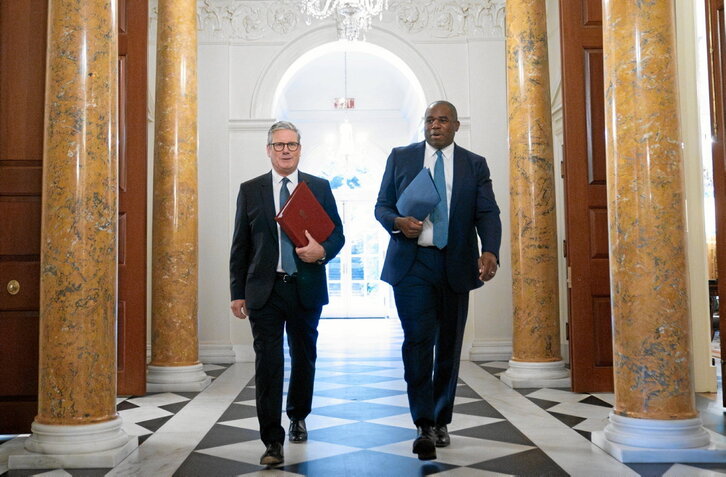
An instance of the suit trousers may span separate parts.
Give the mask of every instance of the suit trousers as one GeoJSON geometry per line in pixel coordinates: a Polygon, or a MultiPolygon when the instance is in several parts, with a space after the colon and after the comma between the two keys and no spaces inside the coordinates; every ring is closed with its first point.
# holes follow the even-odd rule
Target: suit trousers
{"type": "Polygon", "coordinates": [[[462,342],[467,317],[469,293],[455,293],[449,285],[446,274],[446,253],[435,248],[418,247],[417,256],[410,270],[398,284],[393,287],[395,300],[404,335],[402,350],[404,372],[411,415],[416,425],[445,425],[451,422],[457,385],[462,342]]]}
{"type": "Polygon", "coordinates": [[[255,355],[255,372],[256,402],[261,438],[265,445],[275,442],[284,442],[285,431],[281,424],[282,402],[284,374],[283,334],[286,330],[291,366],[286,408],[287,416],[292,419],[304,419],[311,412],[316,356],[317,328],[322,308],[304,309],[300,302],[296,281],[286,283],[277,278],[269,299],[262,308],[250,310],[250,319],[255,355]]]}

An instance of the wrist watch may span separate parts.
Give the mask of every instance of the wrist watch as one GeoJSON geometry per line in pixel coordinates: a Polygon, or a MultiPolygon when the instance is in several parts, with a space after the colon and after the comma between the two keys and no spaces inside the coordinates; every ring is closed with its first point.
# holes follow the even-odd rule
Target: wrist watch
{"type": "Polygon", "coordinates": [[[323,264],[326,258],[326,253],[324,250],[324,254],[323,257],[317,260],[316,263],[316,264],[320,265],[324,265],[323,264]]]}

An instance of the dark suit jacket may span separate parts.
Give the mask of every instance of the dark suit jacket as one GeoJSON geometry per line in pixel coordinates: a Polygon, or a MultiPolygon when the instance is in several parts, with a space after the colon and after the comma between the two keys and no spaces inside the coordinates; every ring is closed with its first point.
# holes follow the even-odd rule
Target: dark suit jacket
{"type": "MultiPolygon", "coordinates": [[[[498,207],[493,193],[489,170],[485,159],[455,144],[454,153],[454,173],[449,218],[448,244],[445,250],[448,280],[453,290],[462,293],[479,287],[484,283],[478,279],[478,268],[477,261],[480,255],[477,244],[477,233],[481,241],[481,252],[488,251],[498,257],[501,238],[501,224],[498,207]]],[[[413,264],[418,250],[417,239],[408,239],[401,232],[393,233],[395,218],[400,216],[396,208],[397,199],[424,165],[425,141],[402,147],[394,148],[388,158],[375,209],[375,217],[391,235],[381,277],[387,284],[396,285],[404,277],[413,264]]]]}
{"type": "MultiPolygon", "coordinates": [[[[235,225],[230,257],[231,299],[245,299],[247,308],[259,309],[267,302],[275,282],[279,251],[278,228],[274,218],[276,214],[273,195],[272,174],[269,172],[241,184],[237,202],[235,225]]],[[[306,182],[333,222],[335,227],[329,238],[321,244],[326,252],[325,263],[333,259],[344,245],[343,227],[330,186],[328,181],[299,171],[299,180],[306,182]]],[[[325,264],[307,263],[300,260],[295,253],[297,268],[297,283],[300,300],[304,307],[310,309],[323,306],[328,303],[328,297],[325,264]]]]}

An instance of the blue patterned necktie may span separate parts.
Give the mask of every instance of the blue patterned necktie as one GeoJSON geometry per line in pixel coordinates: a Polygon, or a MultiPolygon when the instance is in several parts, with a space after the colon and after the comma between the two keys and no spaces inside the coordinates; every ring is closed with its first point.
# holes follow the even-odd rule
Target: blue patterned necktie
{"type": "Polygon", "coordinates": [[[432,212],[430,217],[433,224],[433,243],[437,248],[442,249],[447,245],[448,239],[448,214],[445,173],[444,166],[443,155],[441,150],[436,150],[437,159],[435,163],[434,174],[434,183],[441,199],[432,212]]]}
{"type": "MultiPolygon", "coordinates": [[[[292,242],[284,231],[280,228],[281,240],[281,264],[284,271],[290,275],[294,274],[297,270],[294,258],[294,248],[292,242]]],[[[280,211],[290,197],[290,193],[287,186],[290,181],[287,177],[284,177],[281,182],[281,186],[279,198],[280,206],[280,211]]]]}

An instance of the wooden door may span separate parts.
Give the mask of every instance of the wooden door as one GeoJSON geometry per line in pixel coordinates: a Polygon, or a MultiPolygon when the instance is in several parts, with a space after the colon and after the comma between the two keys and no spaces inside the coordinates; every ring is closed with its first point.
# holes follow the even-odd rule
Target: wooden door
{"type": "MultiPolygon", "coordinates": [[[[726,356],[726,176],[726,136],[724,129],[726,118],[726,91],[723,83],[726,78],[726,62],[724,56],[726,49],[726,16],[724,12],[724,0],[707,0],[707,34],[709,49],[709,80],[711,93],[712,151],[716,220],[717,250],[718,290],[721,316],[719,321],[720,335],[722,377],[726,375],[726,367],[724,363],[726,356]]],[[[722,378],[722,393],[724,406],[726,406],[726,386],[722,378]]]]}
{"type": "MultiPolygon", "coordinates": [[[[37,411],[39,308],[39,268],[45,73],[47,0],[0,0],[0,433],[27,433],[37,411]],[[9,284],[14,281],[19,284],[19,290],[9,284]]],[[[118,394],[140,394],[145,393],[146,319],[145,313],[146,279],[146,94],[147,2],[140,0],[128,1],[120,0],[119,6],[119,286],[118,357],[118,394]]]]}
{"type": "Polygon", "coordinates": [[[118,351],[117,364],[118,368],[117,391],[119,395],[144,395],[146,387],[146,199],[147,165],[147,30],[148,7],[146,0],[118,0],[119,46],[119,221],[118,225],[119,283],[118,312],[118,351]]]}
{"type": "Polygon", "coordinates": [[[0,0],[0,434],[28,432],[37,410],[39,311],[39,264],[42,173],[47,0],[0,0]],[[13,281],[17,282],[16,288],[8,285],[13,281]]]}
{"type": "Polygon", "coordinates": [[[613,390],[612,338],[609,273],[608,225],[606,186],[606,164],[604,114],[602,16],[601,0],[560,0],[564,127],[564,160],[566,224],[566,252],[569,283],[569,335],[572,390],[578,392],[608,392],[613,390]]]}

